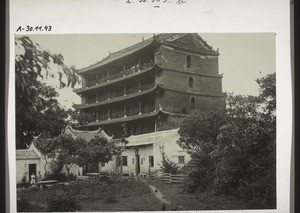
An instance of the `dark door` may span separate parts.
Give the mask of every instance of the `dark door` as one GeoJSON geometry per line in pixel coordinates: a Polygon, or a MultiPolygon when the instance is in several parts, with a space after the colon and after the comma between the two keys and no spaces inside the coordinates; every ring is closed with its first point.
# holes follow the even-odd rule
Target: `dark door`
{"type": "Polygon", "coordinates": [[[29,182],[31,182],[31,176],[33,173],[36,177],[36,164],[29,164],[29,182]]]}
{"type": "Polygon", "coordinates": [[[136,167],[136,175],[140,173],[140,156],[139,155],[135,155],[135,160],[136,164],[135,169],[136,167]]]}

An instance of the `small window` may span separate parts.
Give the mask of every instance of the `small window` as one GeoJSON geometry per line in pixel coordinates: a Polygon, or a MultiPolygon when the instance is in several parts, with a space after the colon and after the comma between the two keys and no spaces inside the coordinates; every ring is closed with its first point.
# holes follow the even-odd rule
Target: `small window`
{"type": "Polygon", "coordinates": [[[105,163],[103,162],[101,162],[101,167],[105,167],[105,163]]]}
{"type": "Polygon", "coordinates": [[[134,158],[132,158],[132,164],[134,164],[134,158]]]}
{"type": "Polygon", "coordinates": [[[154,166],[154,157],[153,156],[149,156],[149,166],[152,167],[154,166]]]}
{"type": "Polygon", "coordinates": [[[120,165],[127,166],[128,164],[127,160],[127,156],[121,156],[123,157],[119,157],[117,161],[117,165],[120,166],[120,165]]]}
{"type": "Polygon", "coordinates": [[[178,156],[178,164],[185,164],[185,160],[184,157],[186,156],[178,156]]]}
{"type": "Polygon", "coordinates": [[[122,156],[123,164],[123,166],[127,166],[128,164],[127,160],[127,156],[122,156]]]}
{"type": "Polygon", "coordinates": [[[193,88],[194,84],[193,78],[191,76],[189,79],[189,88],[193,88]]]}
{"type": "Polygon", "coordinates": [[[187,57],[187,68],[191,68],[191,56],[189,54],[187,57]]]}
{"type": "Polygon", "coordinates": [[[191,99],[191,109],[195,109],[195,98],[193,96],[191,99]]]}

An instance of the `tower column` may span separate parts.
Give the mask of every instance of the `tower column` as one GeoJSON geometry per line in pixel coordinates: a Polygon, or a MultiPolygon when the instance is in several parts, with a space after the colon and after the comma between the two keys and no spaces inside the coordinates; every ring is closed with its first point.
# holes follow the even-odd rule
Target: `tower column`
{"type": "Polygon", "coordinates": [[[110,113],[110,108],[108,108],[108,120],[110,120],[110,116],[111,112],[110,113]]]}
{"type": "Polygon", "coordinates": [[[126,112],[127,110],[126,105],[124,105],[124,117],[127,117],[126,112]]]}
{"type": "Polygon", "coordinates": [[[138,87],[138,91],[141,92],[141,82],[139,81],[138,87]]]}
{"type": "Polygon", "coordinates": [[[142,104],[143,103],[139,102],[139,115],[142,114],[142,104]]]}

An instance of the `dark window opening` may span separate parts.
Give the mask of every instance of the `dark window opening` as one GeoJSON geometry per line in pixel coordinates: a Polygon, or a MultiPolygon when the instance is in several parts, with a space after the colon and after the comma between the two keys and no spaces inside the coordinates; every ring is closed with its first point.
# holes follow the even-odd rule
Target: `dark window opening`
{"type": "Polygon", "coordinates": [[[184,164],[185,163],[185,159],[183,158],[186,156],[178,156],[178,164],[184,164]]]}
{"type": "Polygon", "coordinates": [[[189,54],[187,57],[187,68],[191,68],[191,56],[189,54]]]}
{"type": "Polygon", "coordinates": [[[195,98],[193,96],[191,99],[191,109],[195,109],[195,98]]]}
{"type": "Polygon", "coordinates": [[[128,164],[127,160],[127,156],[122,156],[118,158],[117,161],[117,165],[120,166],[120,165],[127,166],[128,164]]]}
{"type": "Polygon", "coordinates": [[[149,156],[149,166],[152,167],[154,166],[154,156],[149,156]]]}
{"type": "Polygon", "coordinates": [[[189,79],[189,88],[193,88],[194,84],[193,78],[191,76],[189,79]]]}
{"type": "Polygon", "coordinates": [[[123,166],[127,166],[128,164],[127,160],[127,156],[122,156],[123,162],[123,166]]]}

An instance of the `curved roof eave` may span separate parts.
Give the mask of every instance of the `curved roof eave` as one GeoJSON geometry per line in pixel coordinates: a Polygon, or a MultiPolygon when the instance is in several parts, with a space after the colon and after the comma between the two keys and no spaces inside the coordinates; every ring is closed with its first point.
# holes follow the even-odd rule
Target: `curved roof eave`
{"type": "Polygon", "coordinates": [[[80,69],[75,72],[78,74],[82,74],[92,69],[98,68],[102,66],[110,63],[114,61],[122,58],[132,54],[139,50],[140,50],[147,47],[151,45],[155,42],[157,42],[155,38],[150,38],[148,39],[143,41],[132,46],[121,50],[111,54],[102,60],[98,62],[93,65],[80,69]],[[115,55],[117,56],[114,56],[115,55]]]}
{"type": "Polygon", "coordinates": [[[157,67],[158,68],[163,69],[159,65],[155,63],[152,67],[148,68],[149,69],[142,70],[139,72],[134,73],[126,76],[110,80],[109,82],[104,82],[100,84],[95,85],[90,87],[75,89],[73,91],[78,94],[91,90],[95,89],[112,84],[120,81],[134,77],[139,75],[150,71],[157,67]]]}

